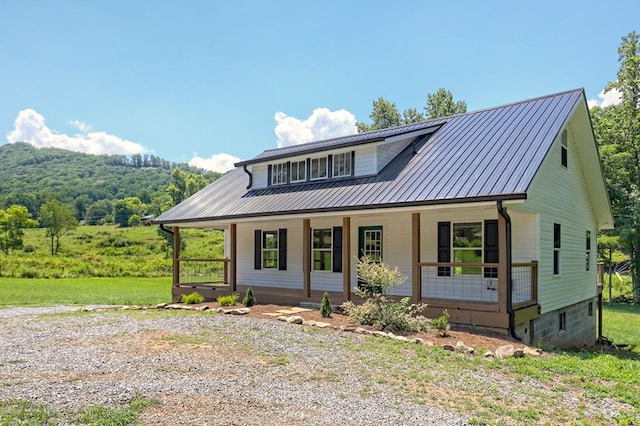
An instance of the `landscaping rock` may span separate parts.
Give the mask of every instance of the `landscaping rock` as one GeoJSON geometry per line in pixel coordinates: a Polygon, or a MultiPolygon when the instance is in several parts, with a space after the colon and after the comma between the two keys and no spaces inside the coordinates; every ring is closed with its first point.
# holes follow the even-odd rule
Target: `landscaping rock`
{"type": "Polygon", "coordinates": [[[524,349],[523,350],[526,356],[527,355],[535,357],[539,357],[542,353],[542,350],[538,348],[534,348],[526,346],[522,348],[524,349]]]}
{"type": "Polygon", "coordinates": [[[455,347],[453,345],[449,344],[443,344],[441,347],[442,349],[453,352],[454,350],[455,352],[455,347]]]}
{"type": "Polygon", "coordinates": [[[483,357],[484,358],[488,359],[491,358],[495,358],[494,353],[488,350],[484,352],[483,357]]]}
{"type": "Polygon", "coordinates": [[[513,353],[513,357],[516,358],[521,358],[525,356],[525,354],[524,350],[520,348],[516,348],[513,353]]]}
{"type": "Polygon", "coordinates": [[[456,351],[468,354],[473,354],[475,351],[475,349],[464,344],[463,342],[459,341],[458,341],[456,345],[456,351]]]}
{"type": "Polygon", "coordinates": [[[357,327],[355,330],[355,333],[360,334],[370,334],[370,331],[361,327],[357,327]]]}
{"type": "Polygon", "coordinates": [[[513,357],[514,355],[515,349],[513,345],[505,345],[496,349],[495,354],[496,358],[501,360],[509,357],[513,357]]]}
{"type": "Polygon", "coordinates": [[[379,330],[376,330],[372,332],[373,335],[377,337],[388,337],[388,334],[384,332],[379,330]]]}
{"type": "Polygon", "coordinates": [[[283,316],[278,316],[276,319],[280,321],[287,322],[288,318],[289,317],[283,316]]]}
{"type": "Polygon", "coordinates": [[[416,344],[425,344],[425,343],[424,339],[416,337],[417,338],[413,338],[411,341],[416,344]]]}
{"type": "Polygon", "coordinates": [[[245,307],[243,308],[237,308],[231,309],[226,312],[225,313],[233,315],[245,315],[249,313],[250,313],[250,308],[245,307]]]}
{"type": "Polygon", "coordinates": [[[315,326],[317,323],[317,321],[313,320],[305,320],[303,323],[303,325],[310,326],[315,326]]]}
{"type": "Polygon", "coordinates": [[[286,321],[291,324],[301,324],[305,321],[304,320],[301,316],[298,315],[294,316],[288,317],[286,321]]]}
{"type": "Polygon", "coordinates": [[[319,328],[326,328],[331,327],[331,324],[324,322],[316,322],[315,326],[319,328]]]}

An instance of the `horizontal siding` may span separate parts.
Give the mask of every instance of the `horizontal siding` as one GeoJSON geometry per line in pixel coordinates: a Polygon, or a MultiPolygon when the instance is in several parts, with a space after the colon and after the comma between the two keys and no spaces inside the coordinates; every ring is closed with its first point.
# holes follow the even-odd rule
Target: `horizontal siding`
{"type": "Polygon", "coordinates": [[[267,174],[268,172],[268,168],[267,164],[256,164],[251,166],[251,171],[253,175],[253,181],[252,188],[266,188],[268,184],[268,178],[267,174]]]}
{"type": "Polygon", "coordinates": [[[358,146],[355,152],[355,165],[354,176],[361,176],[372,175],[377,172],[376,167],[376,151],[375,146],[371,145],[358,146]]]}
{"type": "Polygon", "coordinates": [[[561,149],[560,137],[557,138],[534,180],[530,192],[530,197],[526,203],[527,207],[540,212],[539,283],[539,299],[543,313],[553,311],[596,296],[597,277],[595,260],[597,256],[596,240],[597,226],[590,196],[585,182],[583,170],[578,158],[575,140],[569,131],[568,138],[568,168],[564,168],[560,163],[561,149]],[[553,276],[553,227],[555,222],[561,224],[561,276],[553,276]],[[586,231],[591,231],[592,241],[591,272],[585,272],[585,241],[586,231]]]}
{"type": "Polygon", "coordinates": [[[520,212],[514,209],[508,208],[508,213],[511,219],[512,227],[512,262],[517,263],[527,263],[539,259],[538,228],[538,215],[524,212],[520,212]]]}

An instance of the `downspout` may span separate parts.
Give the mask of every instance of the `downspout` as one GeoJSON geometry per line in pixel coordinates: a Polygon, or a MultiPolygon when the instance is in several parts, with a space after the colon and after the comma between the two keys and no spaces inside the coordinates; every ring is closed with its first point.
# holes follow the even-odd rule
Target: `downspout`
{"type": "Polygon", "coordinates": [[[497,200],[497,208],[500,215],[505,219],[506,225],[506,244],[505,251],[506,249],[507,271],[508,271],[506,279],[507,289],[507,310],[509,317],[509,330],[511,337],[519,341],[523,340],[515,334],[515,313],[512,306],[512,286],[513,286],[511,273],[512,267],[512,252],[511,221],[510,217],[502,205],[502,200],[497,200]]]}
{"type": "Polygon", "coordinates": [[[169,234],[174,235],[174,232],[166,228],[165,228],[164,224],[160,224],[159,227],[161,230],[169,234]]]}
{"type": "Polygon", "coordinates": [[[243,168],[244,172],[248,174],[249,178],[249,183],[246,189],[251,189],[253,180],[253,176],[251,172],[247,169],[247,165],[244,165],[243,168]]]}

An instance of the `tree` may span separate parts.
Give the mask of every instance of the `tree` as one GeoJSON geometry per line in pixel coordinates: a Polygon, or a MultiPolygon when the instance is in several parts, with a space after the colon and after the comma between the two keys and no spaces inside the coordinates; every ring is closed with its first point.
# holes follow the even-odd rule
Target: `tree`
{"type": "Polygon", "coordinates": [[[121,227],[129,227],[129,220],[131,216],[136,215],[139,217],[144,215],[145,205],[136,197],[128,197],[117,201],[114,206],[114,222],[121,227]]]}
{"type": "Polygon", "coordinates": [[[0,210],[0,249],[7,255],[14,250],[23,248],[23,243],[24,229],[38,226],[38,222],[32,219],[28,210],[25,206],[17,205],[13,205],[5,210],[0,210]]]}
{"type": "Polygon", "coordinates": [[[427,94],[427,106],[423,108],[427,112],[426,116],[420,112],[415,108],[408,108],[401,114],[395,104],[386,100],[381,97],[373,102],[373,108],[369,117],[372,121],[371,124],[360,122],[356,124],[359,133],[363,132],[383,129],[401,125],[410,124],[440,117],[453,115],[466,112],[467,106],[464,101],[454,101],[451,92],[441,87],[435,94],[427,94]]]}
{"type": "Polygon", "coordinates": [[[603,108],[598,107],[592,108],[591,113],[594,130],[598,144],[604,173],[608,188],[615,220],[615,229],[614,234],[620,236],[620,242],[630,259],[634,298],[636,303],[640,302],[640,228],[640,155],[640,42],[638,34],[632,32],[623,37],[618,50],[620,65],[616,81],[609,83],[605,91],[616,89],[621,93],[621,103],[603,108]]]}
{"type": "Polygon", "coordinates": [[[74,229],[79,225],[71,208],[57,200],[50,200],[41,206],[40,211],[40,220],[46,228],[46,236],[50,238],[51,254],[54,255],[58,253],[60,246],[60,238],[68,231],[74,229]]]}
{"type": "Polygon", "coordinates": [[[444,88],[440,88],[435,93],[427,95],[427,106],[424,108],[428,119],[432,119],[464,113],[467,111],[467,104],[463,101],[454,102],[452,93],[444,88]]]}
{"type": "Polygon", "coordinates": [[[111,201],[104,199],[105,200],[100,200],[90,205],[86,212],[85,217],[85,223],[89,225],[95,225],[103,223],[108,221],[109,216],[113,213],[113,206],[111,201]]]}
{"type": "Polygon", "coordinates": [[[178,168],[175,168],[171,174],[172,182],[167,186],[166,191],[172,198],[174,205],[176,205],[205,187],[210,182],[204,176],[185,172],[178,168]]]}

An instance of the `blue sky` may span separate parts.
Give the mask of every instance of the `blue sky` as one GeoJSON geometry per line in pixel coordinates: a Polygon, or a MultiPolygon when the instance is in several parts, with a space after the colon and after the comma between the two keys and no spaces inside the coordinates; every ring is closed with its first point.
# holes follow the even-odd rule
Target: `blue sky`
{"type": "Polygon", "coordinates": [[[0,144],[22,140],[38,146],[53,146],[93,153],[149,153],[174,161],[186,161],[224,171],[234,161],[251,158],[263,151],[277,146],[354,133],[354,121],[369,121],[373,100],[382,97],[395,103],[400,110],[425,107],[427,94],[444,87],[475,110],[584,86],[589,100],[603,102],[598,96],[609,81],[615,80],[619,66],[617,50],[623,35],[639,30],[637,1],[454,1],[450,2],[353,0],[296,1],[116,1],[24,1],[2,1],[0,10],[0,144]]]}

